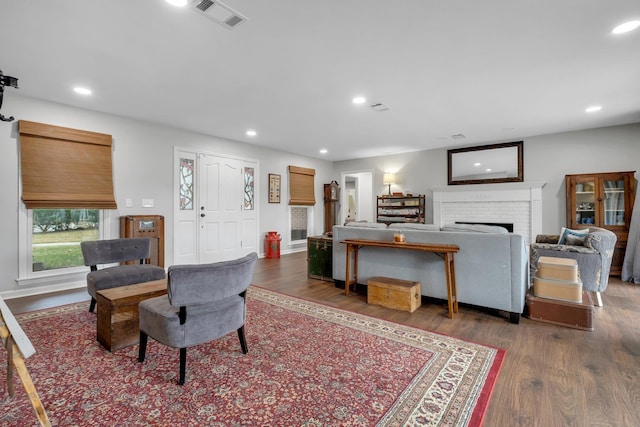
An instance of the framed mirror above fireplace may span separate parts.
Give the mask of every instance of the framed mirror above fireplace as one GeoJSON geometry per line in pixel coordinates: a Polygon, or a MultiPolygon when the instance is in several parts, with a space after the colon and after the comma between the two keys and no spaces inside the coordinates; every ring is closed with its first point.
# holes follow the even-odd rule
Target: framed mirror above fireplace
{"type": "Polygon", "coordinates": [[[523,141],[512,142],[453,149],[448,150],[448,184],[452,185],[515,182],[523,182],[523,141]]]}

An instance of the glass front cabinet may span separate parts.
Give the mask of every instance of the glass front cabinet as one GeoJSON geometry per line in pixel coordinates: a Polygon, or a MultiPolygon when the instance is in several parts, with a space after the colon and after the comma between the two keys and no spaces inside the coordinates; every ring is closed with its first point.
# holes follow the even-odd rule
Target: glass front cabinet
{"type": "Polygon", "coordinates": [[[575,229],[586,228],[594,226],[608,229],[616,233],[618,239],[614,253],[611,268],[610,275],[620,275],[625,252],[631,215],[635,197],[635,187],[634,172],[616,172],[609,173],[566,175],[567,211],[567,227],[575,229]]]}

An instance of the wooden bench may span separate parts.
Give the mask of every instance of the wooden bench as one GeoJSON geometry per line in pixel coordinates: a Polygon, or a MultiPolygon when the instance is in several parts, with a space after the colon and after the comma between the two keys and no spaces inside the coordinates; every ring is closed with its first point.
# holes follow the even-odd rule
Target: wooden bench
{"type": "Polygon", "coordinates": [[[139,340],[139,319],[138,306],[141,301],[150,298],[167,294],[167,279],[153,281],[97,291],[97,340],[107,349],[113,352],[122,348],[137,344],[139,340]]]}

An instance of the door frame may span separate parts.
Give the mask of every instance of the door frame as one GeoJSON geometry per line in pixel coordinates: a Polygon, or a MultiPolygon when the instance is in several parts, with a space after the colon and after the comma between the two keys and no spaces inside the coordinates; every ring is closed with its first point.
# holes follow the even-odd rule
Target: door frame
{"type": "MultiPolygon", "coordinates": [[[[371,168],[366,170],[346,171],[341,172],[341,180],[340,185],[346,190],[346,176],[355,177],[357,185],[356,187],[357,201],[356,211],[358,214],[357,220],[366,220],[372,222],[376,221],[375,209],[376,203],[373,181],[374,172],[371,168]]],[[[339,223],[343,225],[346,219],[345,210],[348,205],[347,191],[340,191],[340,202],[341,206],[339,223]]]]}
{"type": "Polygon", "coordinates": [[[257,249],[260,245],[260,207],[261,203],[260,196],[261,193],[260,188],[260,163],[258,159],[224,153],[214,152],[187,147],[179,146],[174,146],[173,153],[172,171],[173,177],[173,201],[172,205],[173,209],[173,220],[171,224],[171,232],[173,251],[173,264],[177,264],[176,260],[179,260],[178,248],[178,232],[184,232],[184,230],[179,230],[177,226],[180,204],[180,195],[179,191],[180,179],[179,175],[180,161],[181,157],[187,157],[196,159],[194,166],[194,194],[193,225],[190,232],[194,234],[193,247],[194,259],[189,262],[196,264],[200,262],[199,258],[200,234],[198,231],[199,224],[197,216],[199,212],[197,208],[200,204],[200,200],[199,185],[196,185],[199,177],[199,158],[202,156],[213,156],[230,159],[237,160],[244,164],[250,163],[255,165],[254,176],[254,205],[256,220],[255,240],[257,243],[257,249]]]}

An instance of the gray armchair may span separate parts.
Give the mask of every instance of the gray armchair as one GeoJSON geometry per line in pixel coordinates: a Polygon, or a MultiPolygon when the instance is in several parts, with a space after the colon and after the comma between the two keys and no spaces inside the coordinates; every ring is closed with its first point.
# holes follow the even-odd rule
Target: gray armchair
{"type": "Polygon", "coordinates": [[[576,259],[584,290],[596,293],[596,305],[602,306],[602,301],[600,293],[606,290],[614,250],[617,239],[615,233],[605,229],[591,226],[584,239],[583,245],[558,244],[559,235],[538,235],[535,243],[531,243],[530,259],[531,275],[533,279],[537,270],[538,259],[542,256],[576,259]]]}
{"type": "Polygon", "coordinates": [[[253,278],[257,254],[254,252],[236,260],[200,265],[175,265],[168,268],[168,294],[143,301],[139,304],[139,323],[140,327],[139,362],[144,362],[148,336],[167,346],[180,349],[180,369],[178,382],[181,386],[185,382],[186,360],[186,348],[221,338],[236,329],[243,353],[248,352],[244,331],[244,325],[246,317],[246,302],[245,293],[253,278]]]}
{"type": "Polygon", "coordinates": [[[93,312],[96,304],[97,291],[105,289],[163,279],[166,277],[164,268],[155,265],[145,264],[145,260],[150,257],[150,238],[124,238],[118,239],[90,241],[80,242],[85,266],[89,266],[91,271],[87,274],[87,290],[91,297],[89,312],[93,312]],[[99,269],[98,266],[132,261],[135,263],[109,266],[99,269]]]}

